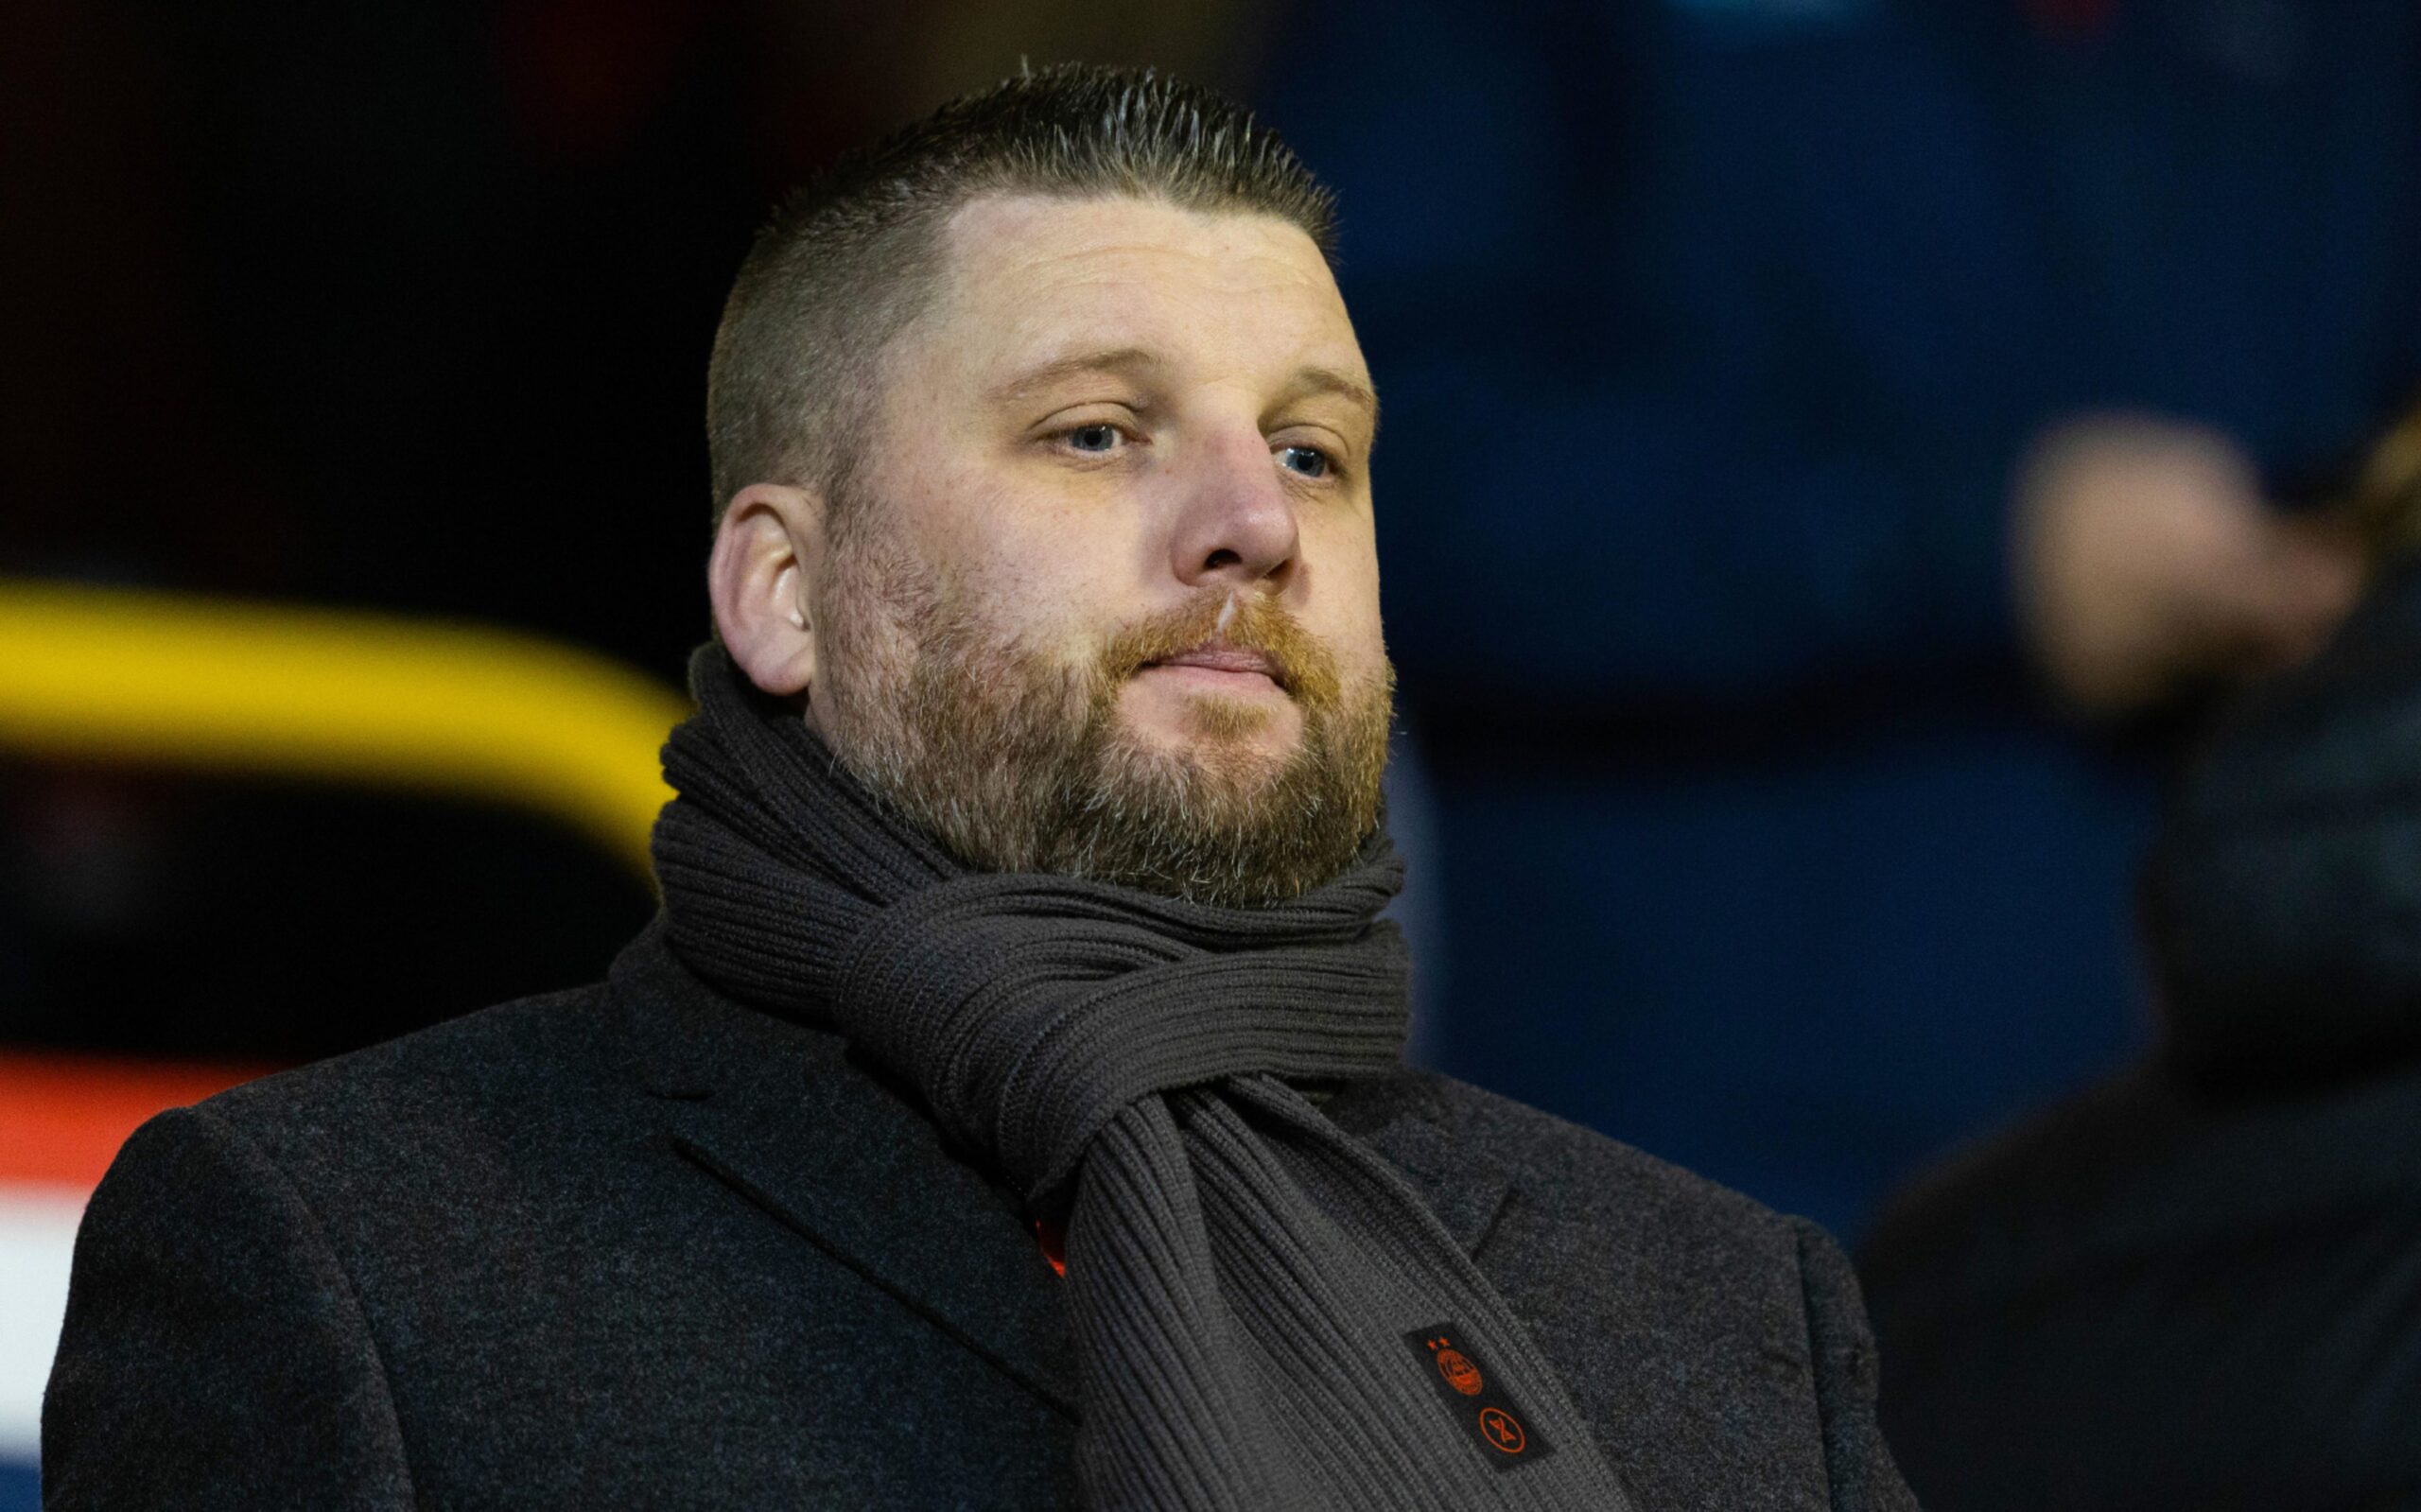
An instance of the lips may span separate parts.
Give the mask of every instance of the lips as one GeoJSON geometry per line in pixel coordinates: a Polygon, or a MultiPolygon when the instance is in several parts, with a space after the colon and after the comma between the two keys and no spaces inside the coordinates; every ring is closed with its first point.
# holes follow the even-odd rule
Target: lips
{"type": "Polygon", "coordinates": [[[1213,644],[1208,644],[1147,663],[1146,667],[1192,668],[1226,673],[1259,673],[1282,688],[1287,685],[1275,662],[1267,655],[1256,650],[1213,644]]]}

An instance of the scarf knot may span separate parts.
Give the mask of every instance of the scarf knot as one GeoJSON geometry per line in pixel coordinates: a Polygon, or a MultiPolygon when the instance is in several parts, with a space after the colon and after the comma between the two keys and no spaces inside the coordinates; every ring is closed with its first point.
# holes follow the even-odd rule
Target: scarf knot
{"type": "Polygon", "coordinates": [[[1317,905],[1284,922],[1267,921],[1250,945],[1226,938],[1213,910],[1046,877],[973,874],[941,882],[883,908],[847,945],[837,977],[860,1045],[923,1090],[940,1121],[966,1143],[992,1153],[1026,1197],[1036,1200],[1066,1184],[1093,1137],[1118,1109],[1153,1095],[1256,1073],[1294,1080],[1341,1080],[1383,1074],[1399,1065],[1405,1029],[1402,945],[1393,924],[1361,919],[1353,931],[1338,931],[1317,905]]]}

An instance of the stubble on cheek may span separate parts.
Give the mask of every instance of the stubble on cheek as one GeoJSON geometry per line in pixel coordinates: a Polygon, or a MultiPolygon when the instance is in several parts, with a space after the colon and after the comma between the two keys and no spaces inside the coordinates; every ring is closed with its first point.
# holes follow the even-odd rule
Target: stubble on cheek
{"type": "Polygon", "coordinates": [[[1031,870],[1040,862],[1038,797],[1071,760],[1071,739],[1086,724],[1090,693],[1082,677],[1030,652],[984,616],[973,594],[891,543],[861,542],[847,549],[827,619],[828,670],[818,696],[828,697],[833,752],[868,786],[965,860],[989,870],[1031,870]]]}

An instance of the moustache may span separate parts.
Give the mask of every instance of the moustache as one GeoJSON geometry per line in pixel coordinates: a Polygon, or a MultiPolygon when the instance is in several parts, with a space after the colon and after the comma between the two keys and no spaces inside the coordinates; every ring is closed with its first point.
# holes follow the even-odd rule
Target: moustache
{"type": "Polygon", "coordinates": [[[1268,662],[1273,681],[1298,703],[1313,706],[1333,706],[1340,698],[1340,682],[1334,658],[1326,646],[1268,595],[1213,590],[1186,604],[1125,627],[1106,644],[1096,665],[1107,686],[1118,686],[1147,666],[1208,647],[1257,653],[1268,662]]]}

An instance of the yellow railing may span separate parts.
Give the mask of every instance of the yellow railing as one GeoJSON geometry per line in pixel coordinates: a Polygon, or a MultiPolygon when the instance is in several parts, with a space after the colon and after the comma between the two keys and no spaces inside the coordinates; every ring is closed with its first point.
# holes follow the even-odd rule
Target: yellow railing
{"type": "Polygon", "coordinates": [[[447,792],[526,806],[571,824],[645,872],[647,831],[671,792],[660,778],[656,751],[688,704],[663,685],[598,655],[524,634],[358,612],[310,609],[0,578],[0,746],[45,755],[271,773],[447,792]]]}

